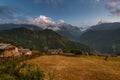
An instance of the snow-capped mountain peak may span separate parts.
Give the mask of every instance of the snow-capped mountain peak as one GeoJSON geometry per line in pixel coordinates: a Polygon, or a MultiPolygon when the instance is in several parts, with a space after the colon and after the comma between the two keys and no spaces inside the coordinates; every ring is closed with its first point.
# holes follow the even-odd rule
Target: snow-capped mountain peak
{"type": "Polygon", "coordinates": [[[64,24],[65,24],[64,20],[60,20],[56,22],[57,21],[53,21],[50,17],[45,17],[47,16],[40,15],[40,16],[34,19],[33,20],[32,22],[33,24],[38,26],[42,28],[43,29],[51,29],[55,31],[56,30],[60,30],[60,28],[59,27],[63,25],[64,24]]]}

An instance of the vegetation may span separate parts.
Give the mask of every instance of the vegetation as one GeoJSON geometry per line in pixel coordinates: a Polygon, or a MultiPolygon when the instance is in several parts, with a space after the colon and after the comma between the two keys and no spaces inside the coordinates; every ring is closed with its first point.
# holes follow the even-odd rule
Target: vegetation
{"type": "Polygon", "coordinates": [[[73,42],[63,37],[55,32],[51,30],[47,30],[39,31],[29,30],[25,28],[15,28],[17,29],[7,30],[0,31],[0,41],[3,42],[9,42],[15,45],[19,46],[23,46],[23,47],[35,50],[40,50],[45,51],[49,49],[57,49],[59,48],[64,50],[68,50],[68,51],[72,49],[78,49],[84,52],[85,51],[89,52],[93,50],[87,46],[84,45],[76,42],[73,42]]]}
{"type": "Polygon", "coordinates": [[[103,53],[107,53],[116,54],[120,52],[120,38],[118,34],[120,34],[120,23],[106,23],[104,24],[96,25],[92,27],[84,33],[82,34],[80,38],[80,42],[89,46],[98,50],[103,53]]]}
{"type": "Polygon", "coordinates": [[[91,30],[85,33],[81,36],[80,42],[92,47],[98,50],[103,53],[107,53],[118,54],[116,53],[120,52],[120,38],[118,34],[119,34],[120,34],[120,33],[119,33],[120,29],[118,30],[101,30],[99,31],[91,30]]]}
{"type": "Polygon", "coordinates": [[[78,55],[82,55],[82,51],[78,50],[71,50],[70,52],[75,54],[78,55]]]}
{"type": "Polygon", "coordinates": [[[4,59],[0,61],[0,80],[44,80],[44,73],[38,68],[34,70],[31,69],[31,66],[33,66],[22,62],[20,62],[20,60],[5,59],[4,59]]]}

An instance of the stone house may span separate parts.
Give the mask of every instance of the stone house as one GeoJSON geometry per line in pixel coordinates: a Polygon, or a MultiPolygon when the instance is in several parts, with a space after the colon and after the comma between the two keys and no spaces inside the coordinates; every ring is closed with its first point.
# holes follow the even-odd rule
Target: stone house
{"type": "Polygon", "coordinates": [[[60,49],[52,49],[48,50],[48,53],[52,55],[56,55],[63,54],[63,51],[60,49]]]}
{"type": "Polygon", "coordinates": [[[32,53],[32,51],[28,49],[20,49],[17,51],[19,51],[21,55],[31,55],[32,53]]]}
{"type": "Polygon", "coordinates": [[[17,47],[14,46],[10,44],[6,44],[0,43],[0,57],[11,57],[20,56],[20,54],[17,47]]]}

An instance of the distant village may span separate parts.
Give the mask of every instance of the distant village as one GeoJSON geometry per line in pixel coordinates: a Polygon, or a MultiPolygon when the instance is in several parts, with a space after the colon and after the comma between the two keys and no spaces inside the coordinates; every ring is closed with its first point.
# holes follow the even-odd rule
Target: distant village
{"type": "MultiPolygon", "coordinates": [[[[18,57],[24,55],[28,56],[33,54],[31,50],[29,49],[19,48],[11,44],[0,43],[0,58],[14,57],[18,57]]],[[[50,55],[62,55],[71,56],[75,56],[75,54],[73,53],[65,53],[61,50],[63,49],[49,49],[48,52],[50,55]]],[[[91,55],[97,56],[95,55],[100,56],[105,56],[109,54],[101,54],[97,52],[96,52],[93,54],[91,55]],[[98,54],[95,54],[96,53],[98,54]]],[[[87,51],[86,53],[82,53],[82,55],[90,55],[87,51]]]]}
{"type": "MultiPolygon", "coordinates": [[[[31,50],[29,49],[27,49],[19,48],[11,44],[0,43],[0,58],[4,58],[13,57],[18,57],[24,55],[28,56],[26,55],[32,55],[33,54],[31,50]]],[[[48,52],[50,55],[65,55],[65,53],[61,50],[63,49],[49,49],[48,52]]],[[[66,55],[70,56],[74,56],[76,54],[70,53],[66,53],[66,55]]]]}

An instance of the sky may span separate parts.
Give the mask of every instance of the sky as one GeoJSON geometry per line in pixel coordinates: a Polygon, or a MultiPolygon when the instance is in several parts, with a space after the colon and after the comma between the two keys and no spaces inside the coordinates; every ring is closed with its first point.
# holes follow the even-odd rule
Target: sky
{"type": "Polygon", "coordinates": [[[75,26],[82,27],[88,26],[95,25],[99,23],[110,22],[120,22],[120,0],[0,0],[0,23],[22,23],[37,24],[37,21],[39,17],[40,19],[38,20],[43,20],[48,23],[53,23],[58,21],[65,22],[71,24],[75,26]]]}

